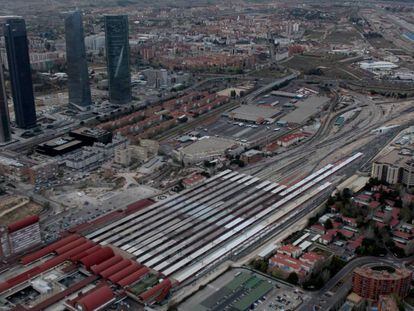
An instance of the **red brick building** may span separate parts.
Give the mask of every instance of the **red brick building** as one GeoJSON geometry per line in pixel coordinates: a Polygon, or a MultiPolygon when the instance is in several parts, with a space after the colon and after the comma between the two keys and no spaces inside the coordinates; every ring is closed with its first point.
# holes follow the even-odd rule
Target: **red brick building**
{"type": "Polygon", "coordinates": [[[408,295],[410,288],[410,284],[412,277],[412,272],[406,269],[397,269],[387,266],[365,267],[357,267],[353,273],[353,291],[361,297],[374,301],[379,301],[380,296],[394,294],[402,298],[408,295]]]}

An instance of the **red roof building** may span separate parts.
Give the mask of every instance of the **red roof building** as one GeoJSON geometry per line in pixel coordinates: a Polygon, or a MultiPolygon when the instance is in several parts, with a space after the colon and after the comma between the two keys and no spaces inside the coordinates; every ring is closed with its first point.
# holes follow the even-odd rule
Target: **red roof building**
{"type": "Polygon", "coordinates": [[[8,232],[11,233],[19,230],[29,226],[38,222],[39,222],[39,216],[35,215],[33,216],[29,216],[23,219],[8,225],[8,232]]]}
{"type": "Polygon", "coordinates": [[[323,256],[318,254],[314,252],[306,252],[308,253],[304,253],[300,258],[300,261],[305,262],[313,266],[321,262],[325,259],[323,256]]]}
{"type": "Polygon", "coordinates": [[[37,251],[25,256],[21,258],[21,263],[25,265],[30,263],[43,257],[55,251],[56,249],[61,247],[73,241],[78,239],[80,236],[76,234],[72,235],[70,235],[64,238],[45,247],[37,251]]]}
{"type": "Polygon", "coordinates": [[[101,272],[100,273],[101,276],[106,279],[110,277],[112,275],[120,271],[130,265],[131,265],[131,261],[126,259],[123,259],[123,260],[116,264],[112,266],[101,272]]]}
{"type": "Polygon", "coordinates": [[[30,216],[11,224],[7,228],[7,232],[4,233],[2,237],[4,241],[0,245],[0,254],[6,256],[10,256],[22,252],[35,246],[40,245],[42,241],[41,237],[39,221],[39,216],[30,216]]]}
{"type": "Polygon", "coordinates": [[[112,290],[108,285],[105,285],[93,290],[77,301],[77,306],[83,311],[93,311],[98,309],[102,307],[110,302],[115,298],[114,294],[112,290]]]}
{"type": "Polygon", "coordinates": [[[106,260],[99,264],[95,265],[94,264],[91,268],[91,271],[96,274],[98,274],[103,271],[123,260],[123,259],[121,256],[117,255],[106,260]]]}
{"type": "Polygon", "coordinates": [[[301,248],[297,246],[293,246],[292,244],[282,245],[278,250],[277,248],[277,253],[287,255],[294,258],[298,258],[302,253],[302,249],[301,248]]]}
{"type": "Polygon", "coordinates": [[[150,304],[155,301],[160,301],[161,297],[171,289],[172,285],[171,286],[171,281],[168,279],[164,279],[163,281],[150,289],[139,295],[139,299],[144,302],[150,304]]]}
{"type": "Polygon", "coordinates": [[[187,188],[195,186],[203,182],[206,178],[206,177],[200,174],[193,174],[193,175],[182,180],[182,182],[185,188],[187,188]]]}
{"type": "Polygon", "coordinates": [[[131,265],[128,266],[114,274],[109,277],[109,280],[114,283],[116,283],[123,279],[124,278],[138,271],[141,267],[138,263],[134,262],[131,262],[131,265]]]}
{"type": "Polygon", "coordinates": [[[278,139],[277,143],[281,146],[286,147],[288,147],[292,145],[293,144],[297,143],[307,137],[302,133],[294,133],[292,134],[288,134],[278,139]]]}
{"type": "Polygon", "coordinates": [[[133,273],[119,281],[118,283],[121,287],[125,287],[130,285],[140,280],[146,275],[147,275],[150,270],[146,267],[142,267],[141,269],[133,273]]]}
{"type": "Polygon", "coordinates": [[[357,267],[353,273],[353,291],[360,296],[371,301],[378,301],[379,297],[383,295],[390,295],[394,294],[401,298],[407,297],[411,286],[412,274],[411,270],[403,269],[397,269],[390,267],[379,266],[377,267],[357,267]]]}
{"type": "Polygon", "coordinates": [[[113,250],[109,247],[104,247],[99,250],[88,255],[80,260],[81,263],[89,270],[91,266],[99,264],[113,257],[114,257],[114,255],[113,250]]]}

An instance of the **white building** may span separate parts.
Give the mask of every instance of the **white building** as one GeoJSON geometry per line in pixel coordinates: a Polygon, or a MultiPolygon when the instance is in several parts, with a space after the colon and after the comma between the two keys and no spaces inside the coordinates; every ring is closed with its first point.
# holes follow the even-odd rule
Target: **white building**
{"type": "Polygon", "coordinates": [[[364,62],[360,62],[360,68],[365,70],[374,71],[388,71],[399,67],[395,64],[391,62],[383,61],[366,61],[364,62]]]}

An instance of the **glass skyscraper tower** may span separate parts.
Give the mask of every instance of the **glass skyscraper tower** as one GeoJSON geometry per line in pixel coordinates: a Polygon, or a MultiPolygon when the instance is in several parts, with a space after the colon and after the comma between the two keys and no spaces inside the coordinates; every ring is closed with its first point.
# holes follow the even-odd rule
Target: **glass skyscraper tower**
{"type": "Polygon", "coordinates": [[[105,16],[106,51],[107,65],[109,84],[109,95],[111,103],[123,104],[129,102],[131,99],[131,84],[129,42],[129,32],[128,17],[125,15],[117,15],[115,16],[105,16]]]}
{"type": "Polygon", "coordinates": [[[84,38],[84,33],[82,21],[82,14],[77,10],[76,12],[71,12],[66,15],[65,22],[66,45],[67,67],[68,80],[69,102],[81,109],[90,106],[92,101],[91,98],[91,92],[89,82],[89,77],[86,56],[86,52],[84,38]]]}
{"type": "Polygon", "coordinates": [[[30,128],[36,126],[36,115],[30,63],[28,44],[25,21],[21,18],[13,18],[15,17],[6,20],[3,26],[6,46],[8,64],[14,105],[15,119],[17,126],[24,129],[30,128]]]}
{"type": "Polygon", "coordinates": [[[4,79],[3,70],[3,66],[1,56],[0,59],[0,143],[2,143],[7,142],[11,140],[11,133],[9,115],[8,107],[7,102],[7,96],[5,90],[4,79]]]}

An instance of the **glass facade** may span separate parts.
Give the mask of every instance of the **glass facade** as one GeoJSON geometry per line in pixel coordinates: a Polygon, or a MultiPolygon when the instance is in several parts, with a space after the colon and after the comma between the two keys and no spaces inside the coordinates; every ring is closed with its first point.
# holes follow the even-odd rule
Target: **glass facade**
{"type": "Polygon", "coordinates": [[[8,63],[10,75],[14,107],[16,125],[21,128],[30,128],[36,126],[36,115],[34,98],[31,71],[27,38],[25,21],[20,18],[7,19],[4,25],[4,32],[6,47],[8,63]]]}
{"type": "Polygon", "coordinates": [[[7,98],[5,90],[4,81],[3,66],[1,58],[0,59],[0,142],[2,143],[7,142],[11,140],[11,135],[10,124],[8,108],[7,103],[7,98]]]}
{"type": "Polygon", "coordinates": [[[91,94],[85,47],[83,26],[82,21],[82,16],[79,11],[68,13],[65,19],[66,49],[69,98],[69,103],[70,103],[78,107],[87,107],[91,105],[91,94]]]}
{"type": "Polygon", "coordinates": [[[129,102],[131,99],[131,84],[129,42],[129,34],[128,17],[125,15],[118,15],[116,16],[105,16],[106,51],[107,65],[109,84],[109,95],[111,103],[123,104],[129,102]]]}

